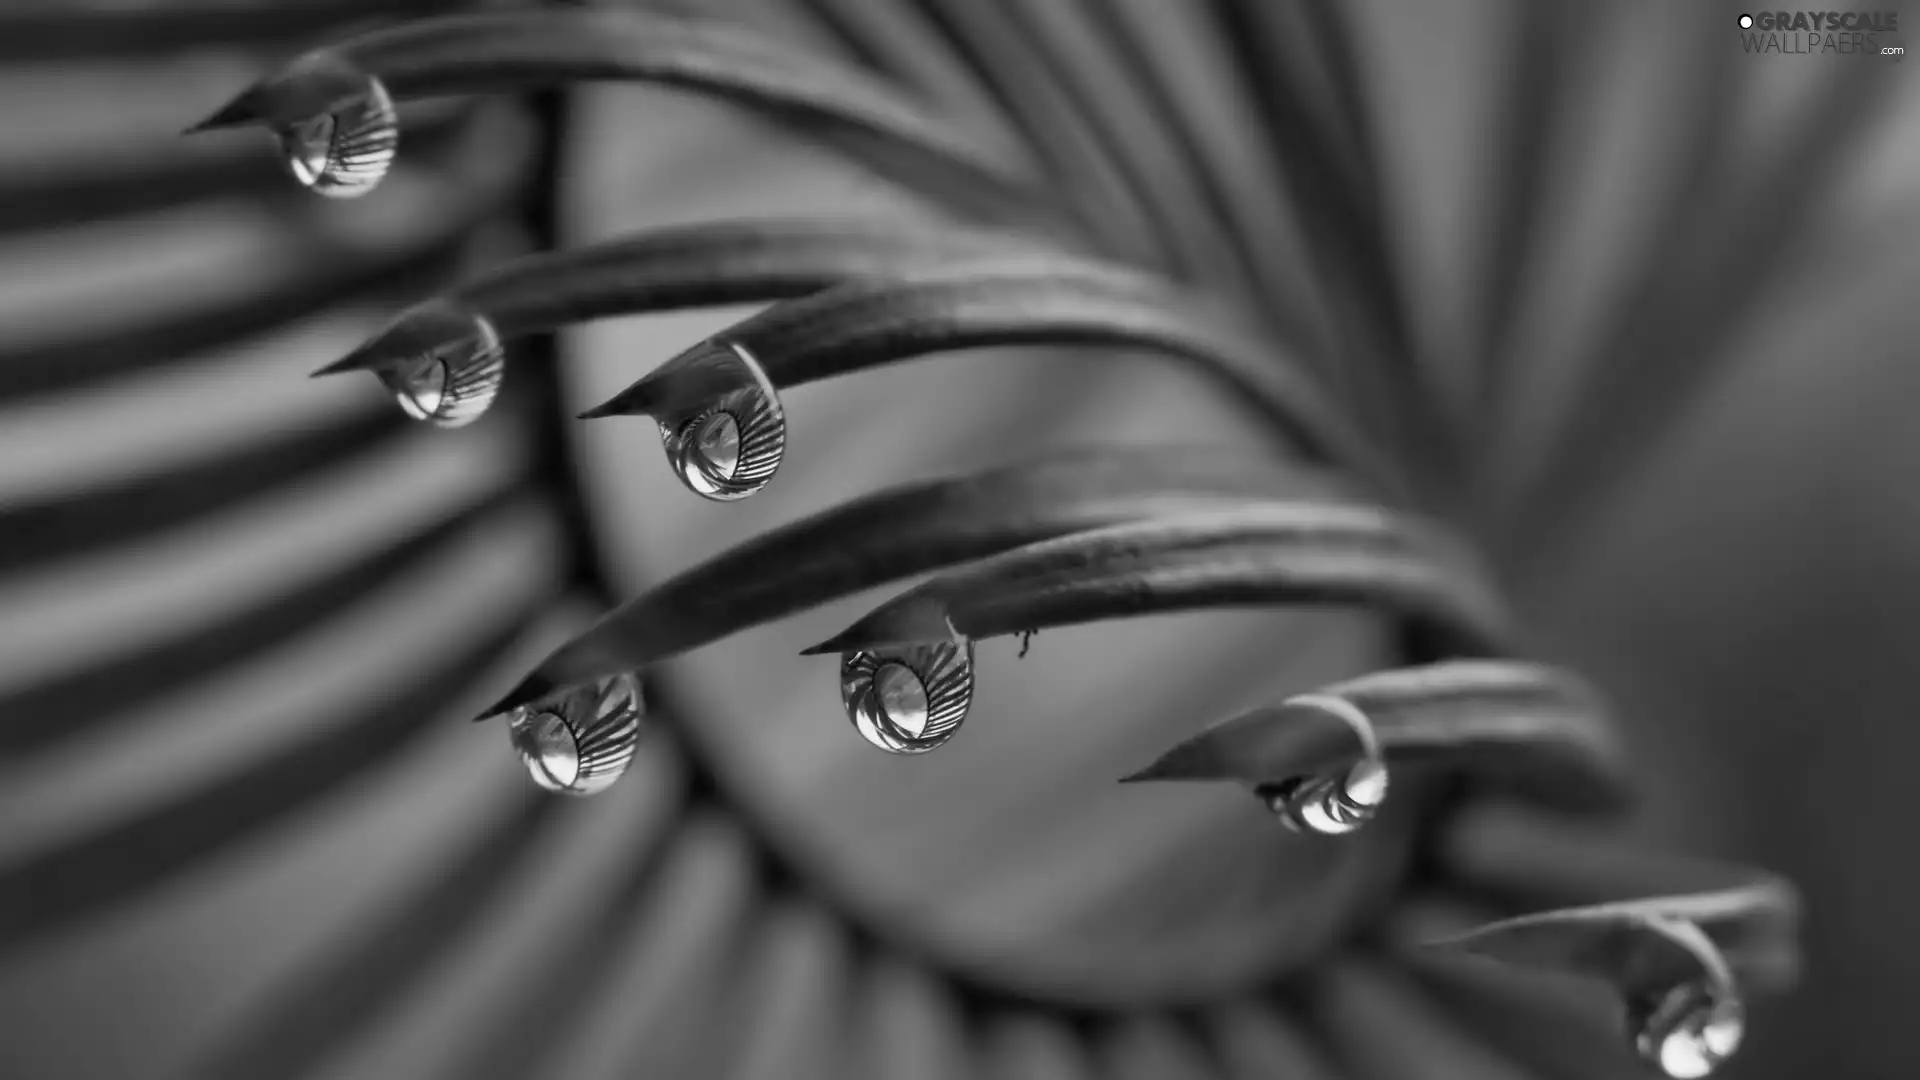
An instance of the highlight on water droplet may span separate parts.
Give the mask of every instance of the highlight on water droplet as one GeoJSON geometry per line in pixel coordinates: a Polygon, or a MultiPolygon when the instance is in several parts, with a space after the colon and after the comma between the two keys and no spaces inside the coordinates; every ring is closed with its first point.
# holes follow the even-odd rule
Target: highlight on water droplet
{"type": "Polygon", "coordinates": [[[534,782],[546,790],[577,796],[594,795],[608,788],[624,774],[636,753],[645,717],[645,707],[637,677],[623,673],[588,687],[576,689],[547,704],[519,708],[510,715],[508,726],[511,743],[534,782]]]}
{"type": "Polygon", "coordinates": [[[505,371],[505,350],[497,330],[484,316],[440,299],[407,310],[369,346],[391,358],[373,369],[409,417],[453,429],[471,423],[488,409],[503,387],[505,371]]]}
{"type": "Polygon", "coordinates": [[[1345,695],[1331,691],[1295,695],[1282,702],[1281,709],[1300,730],[1313,732],[1309,744],[1320,747],[1299,764],[1303,774],[1256,786],[1255,792],[1291,831],[1336,837],[1353,832],[1374,818],[1388,795],[1389,775],[1378,735],[1368,714],[1345,695]]]}
{"type": "Polygon", "coordinates": [[[318,194],[334,198],[351,198],[367,194],[386,176],[398,152],[399,130],[397,111],[389,93],[380,80],[333,56],[316,59],[309,69],[299,73],[301,100],[313,102],[311,114],[272,126],[287,168],[300,183],[318,194]]]}
{"type": "Polygon", "coordinates": [[[1329,775],[1291,778],[1278,784],[1262,786],[1257,792],[1288,828],[1298,832],[1329,836],[1351,833],[1372,819],[1386,799],[1389,772],[1379,759],[1368,757],[1329,775]]]}
{"type": "Polygon", "coordinates": [[[1695,1080],[1709,1075],[1740,1048],[1745,1029],[1744,1005],[1732,992],[1717,990],[1705,982],[1691,981],[1630,1005],[1626,1022],[1636,1050],[1645,1061],[1673,1080],[1695,1080]]]}
{"type": "Polygon", "coordinates": [[[889,752],[905,754],[924,753],[951,740],[971,705],[974,685],[972,641],[954,641],[848,652],[842,655],[840,671],[842,701],[850,720],[869,743],[889,752]]]}
{"type": "Polygon", "coordinates": [[[658,418],[666,455],[675,473],[691,491],[718,502],[743,499],[766,487],[783,459],[786,442],[786,423],[782,403],[760,364],[746,349],[737,345],[710,342],[664,365],[659,374],[685,375],[704,388],[700,395],[663,412],[658,418]]]}

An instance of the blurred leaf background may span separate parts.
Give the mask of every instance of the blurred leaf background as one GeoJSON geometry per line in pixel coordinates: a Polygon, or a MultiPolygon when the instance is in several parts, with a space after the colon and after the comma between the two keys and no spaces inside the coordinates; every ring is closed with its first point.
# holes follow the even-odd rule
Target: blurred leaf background
{"type": "MultiPolygon", "coordinates": [[[[227,465],[279,437],[379,426],[387,408],[370,380],[305,380],[425,284],[387,283],[214,350],[173,357],[143,324],[366,253],[417,255],[480,171],[538,153],[524,110],[488,109],[483,135],[435,162],[401,149],[414,174],[356,205],[317,205],[279,182],[218,199],[166,199],[114,221],[50,220],[40,206],[74,200],[73,161],[133,169],[200,154],[266,161],[259,138],[186,146],[172,135],[273,57],[179,47],[14,49],[42,6],[0,14],[0,313],[0,675],[0,1032],[0,1076],[165,1076],[245,1019],[303,1007],[287,989],[342,949],[368,965],[334,987],[385,987],[288,1025],[306,1044],[232,1051],[231,1061],[311,1060],[323,1075],[469,1075],[485,1025],[511,1026],[514,981],[540,962],[551,931],[583,920],[678,770],[667,746],[605,800],[536,821],[502,736],[459,724],[492,682],[418,711],[404,744],[348,722],[515,614],[569,555],[563,517],[532,501],[512,501],[445,550],[237,666],[204,658],[205,677],[150,693],[137,678],[32,697],[49,679],[248,606],[492,491],[555,427],[532,405],[454,433],[406,434],[290,455],[287,482],[240,493],[227,465]],[[260,813],[256,829],[111,904],[50,887],[45,853],[120,827],[170,800],[337,734],[333,785],[310,800],[275,791],[205,808],[193,835],[217,836],[223,815],[260,813]],[[31,512],[201,463],[232,503],[173,529],[127,526],[31,512]],[[417,901],[487,838],[523,818],[544,840],[492,868],[507,883],[465,915],[453,884],[438,908],[417,901]],[[72,709],[101,720],[53,739],[72,709]],[[59,377],[92,354],[100,377],[59,377]]],[[[1392,240],[1419,336],[1481,458],[1478,522],[1543,654],[1584,669],[1619,701],[1649,801],[1634,827],[1668,846],[1744,858],[1794,878],[1809,897],[1808,979],[1738,1062],[1739,1076],[1914,1076],[1920,1048],[1898,1025],[1920,982],[1905,834],[1920,801],[1901,776],[1910,755],[1920,514],[1906,477],[1919,452],[1914,289],[1920,286],[1920,91],[1908,64],[1887,66],[1874,93],[1834,91],[1848,58],[1738,56],[1731,6],[1637,2],[1590,9],[1489,0],[1419,3],[1355,4],[1392,240]],[[1720,297],[1773,237],[1786,246],[1724,338],[1689,337],[1720,297]],[[1535,195],[1516,185],[1505,141],[1530,105],[1546,108],[1535,195]],[[1802,202],[1749,204],[1746,182],[1802,163],[1827,174],[1802,202]],[[1528,204],[1538,223],[1501,280],[1503,227],[1528,204]],[[1495,424],[1479,378],[1496,361],[1512,377],[1495,424]],[[1600,370],[1634,372],[1614,397],[1594,397],[1600,370]],[[1573,406],[1598,401],[1597,427],[1568,423],[1573,406]],[[1664,218],[1676,184],[1693,197],[1664,218]]],[[[967,736],[925,762],[882,760],[845,730],[829,670],[792,654],[871,602],[867,596],[737,636],[677,665],[688,704],[726,746],[732,784],[864,902],[984,954],[1038,957],[1230,930],[1262,918],[1311,859],[1274,856],[1270,829],[1234,792],[1119,789],[1107,782],[1227,709],[1364,668],[1376,629],[1364,619],[1319,615],[1183,617],[1041,635],[1024,661],[991,650],[967,736]]],[[[693,505],[668,477],[649,423],[568,425],[601,551],[621,596],[771,525],[879,484],[1009,460],[1025,450],[1098,438],[1253,440],[1201,383],[1144,356],[963,357],[792,394],[793,452],[779,483],[746,505],[693,505]]],[[[719,106],[660,91],[614,87],[579,94],[557,175],[565,242],[724,213],[907,205],[902,193],[719,106]]],[[[834,925],[814,898],[750,924],[770,975],[734,1018],[858,1020],[862,988],[831,982],[834,925]]],[[[572,412],[742,313],[732,310],[602,323],[575,334],[556,390],[572,412]]],[[[636,973],[674,941],[726,934],[727,858],[707,853],[641,911],[636,973]]],[[[600,1003],[584,1059],[684,1021],[657,986],[625,1017],[600,1003]]],[[[508,205],[453,249],[471,264],[524,248],[540,225],[508,205]]],[[[712,6],[832,48],[817,19],[733,0],[712,6]]],[[[1163,46],[1205,79],[1204,47],[1170,39],[1163,46]]],[[[722,1039],[728,1025],[708,1018],[679,1037],[722,1039]]],[[[138,495],[99,505],[141,521],[138,495]]],[[[737,825],[706,823],[713,851],[737,825]]],[[[1110,0],[1138,16],[1154,0],[1110,0]]]]}

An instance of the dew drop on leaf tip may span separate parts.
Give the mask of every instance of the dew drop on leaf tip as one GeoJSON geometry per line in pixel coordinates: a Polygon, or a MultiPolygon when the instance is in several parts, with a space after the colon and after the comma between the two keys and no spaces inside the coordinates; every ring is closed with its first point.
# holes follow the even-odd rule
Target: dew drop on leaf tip
{"type": "Polygon", "coordinates": [[[1294,831],[1325,836],[1336,836],[1353,832],[1372,819],[1386,799],[1389,772],[1381,761],[1368,757],[1328,775],[1299,777],[1260,788],[1258,793],[1284,824],[1294,831]]]}
{"type": "Polygon", "coordinates": [[[674,474],[690,491],[715,501],[737,501],[757,493],[772,479],[785,454],[787,426],[782,404],[764,371],[745,348],[711,343],[676,359],[661,369],[660,376],[687,375],[704,385],[719,385],[717,392],[665,411],[659,418],[663,447],[674,474]]]}
{"type": "Polygon", "coordinates": [[[499,395],[505,380],[505,351],[500,336],[490,321],[483,316],[447,303],[434,303],[408,310],[380,339],[391,344],[396,356],[373,369],[408,417],[446,428],[457,428],[473,422],[488,410],[499,395]]]}
{"type": "Polygon", "coordinates": [[[1738,997],[1728,992],[1716,992],[1706,984],[1690,982],[1669,990],[1644,1005],[1629,1009],[1628,1022],[1635,1049],[1644,1061],[1672,1080],[1693,1080],[1710,1075],[1739,1049],[1745,1030],[1744,1009],[1738,997]]]}
{"type": "Polygon", "coordinates": [[[645,719],[645,706],[637,679],[628,673],[570,692],[553,702],[519,708],[508,718],[509,739],[532,780],[546,790],[577,796],[593,795],[607,789],[626,772],[636,754],[645,719]]]}
{"type": "Polygon", "coordinates": [[[922,753],[947,743],[956,733],[970,706],[974,690],[973,643],[951,641],[874,650],[859,650],[842,654],[840,671],[842,703],[850,720],[868,742],[888,752],[904,754],[922,753]]]}
{"type": "Polygon", "coordinates": [[[387,175],[397,154],[399,135],[398,112],[385,86],[373,75],[329,68],[322,77],[328,81],[333,103],[326,111],[273,127],[285,165],[297,181],[317,194],[333,198],[355,198],[369,193],[387,175]]]}

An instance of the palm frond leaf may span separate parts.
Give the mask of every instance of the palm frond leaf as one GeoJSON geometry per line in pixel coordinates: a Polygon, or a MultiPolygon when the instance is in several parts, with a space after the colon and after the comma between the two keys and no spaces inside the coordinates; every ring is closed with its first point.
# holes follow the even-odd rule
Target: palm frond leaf
{"type": "MultiPolygon", "coordinates": [[[[305,0],[282,11],[202,0],[169,10],[0,14],[0,60],[155,57],[189,44],[246,49],[324,38],[244,87],[195,130],[264,125],[299,178],[325,194],[364,194],[391,167],[434,188],[431,208],[361,226],[268,189],[272,152],[213,137],[165,156],[93,151],[1,171],[0,238],[144,219],[192,199],[261,207],[301,255],[170,310],[0,342],[0,406],[28,411],[180,372],[316,311],[400,308],[322,374],[369,369],[405,400],[421,363],[476,349],[486,386],[410,412],[467,433],[432,432],[356,402],[290,429],[262,422],[209,451],[163,455],[127,476],[0,490],[0,582],[258,527],[250,509],[441,446],[449,458],[511,462],[432,507],[318,544],[334,562],[249,580],[239,601],[0,686],[6,833],[0,835],[0,953],[15,957],[260,848],[430,758],[428,732],[506,674],[519,681],[480,715],[517,723],[618,677],[643,677],[658,724],[616,795],[582,809],[519,793],[257,978],[260,991],[184,1055],[193,1076],[421,1073],[411,1039],[439,1044],[432,1075],[622,1075],[1445,1076],[1614,1075],[1634,1050],[1670,1073],[1731,1055],[1750,995],[1784,990],[1798,969],[1793,888],[1761,872],[1654,854],[1607,828],[1636,786],[1617,717],[1578,674],[1541,663],[1499,585],[1578,528],[1730,368],[1737,321],[1789,269],[1796,233],[1747,227],[1823,197],[1881,98],[1882,71],[1849,68],[1759,167],[1736,176],[1728,143],[1743,76],[1727,48],[1699,67],[1655,234],[1591,350],[1572,349],[1580,392],[1534,468],[1511,462],[1525,425],[1528,278],[1547,258],[1568,114],[1592,91],[1564,8],[1518,7],[1487,191],[1493,202],[1464,341],[1482,353],[1472,394],[1449,402],[1435,360],[1460,348],[1422,330],[1380,120],[1393,107],[1365,14],[1324,0],[803,3],[492,5],[305,0]],[[1061,915],[1060,943],[983,939],[866,880],[873,859],[838,850],[709,714],[719,695],[686,692],[701,650],[816,607],[925,575],[807,654],[964,648],[971,705],[975,640],[1226,609],[1343,608],[1361,653],[1271,695],[1222,704],[1223,723],[1139,749],[1137,779],[1232,781],[1281,810],[1301,786],[1383,769],[1365,805],[1349,785],[1338,843],[1299,843],[1203,784],[1114,788],[1169,823],[1125,838],[1164,862],[1101,873],[1107,896],[1061,915]],[[1111,439],[818,504],[799,458],[772,480],[803,403],[853,400],[902,360],[1007,345],[996,378],[1036,384],[1062,344],[1100,361],[1169,360],[1199,374],[1225,445],[1111,439]],[[615,83],[671,87],[737,110],[914,201],[906,212],[710,216],[561,244],[559,166],[570,92],[615,83]],[[586,383],[556,334],[592,322],[738,304],[769,306],[613,376],[630,384],[582,415],[651,417],[681,477],[747,527],[616,603],[561,409],[586,383]],[[392,691],[253,719],[270,734],[164,778],[138,748],[216,740],[128,701],[172,702],[238,666],[276,660],[430,588],[503,591],[483,613],[425,619],[392,691]],[[1601,1059],[1592,998],[1528,996],[1458,953],[1599,978],[1627,1006],[1630,1036],[1601,1059]],[[738,456],[704,487],[684,469],[692,426],[733,393],[755,394],[763,431],[732,413],[738,456]],[[454,552],[499,544],[506,586],[459,578],[454,552]],[[503,538],[536,515],[574,534],[510,549],[503,538]],[[1450,918],[1446,948],[1408,927],[1430,906],[1450,918]],[[425,100],[535,93],[532,111],[501,100],[425,108],[425,100]],[[568,605],[588,594],[607,611],[583,626],[568,605]],[[331,192],[311,173],[358,169],[331,192]],[[68,791],[62,769],[106,778],[68,791]]],[[[1070,834],[1062,803],[1008,797],[995,828],[941,833],[956,849],[1009,845],[1008,820],[1070,834]]],[[[1264,644],[1289,668],[1317,647],[1314,624],[1264,644]]],[[[974,801],[991,801],[1005,766],[983,754],[974,801]]],[[[1706,40],[1719,8],[1684,16],[1679,33],[1706,40]]],[[[1205,671],[1208,657],[1161,652],[1160,668],[1205,671]]],[[[392,796],[379,812],[403,817],[428,801],[392,796]]],[[[1037,749],[1065,740],[1032,724],[1019,737],[1037,749]]],[[[846,780],[815,759],[815,788],[846,780]]]]}

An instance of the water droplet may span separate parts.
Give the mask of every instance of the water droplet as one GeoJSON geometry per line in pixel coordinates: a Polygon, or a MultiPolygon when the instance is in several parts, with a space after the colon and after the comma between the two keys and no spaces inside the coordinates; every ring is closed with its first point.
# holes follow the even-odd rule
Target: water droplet
{"type": "Polygon", "coordinates": [[[761,490],[771,479],[783,459],[786,441],[786,423],[780,399],[757,361],[743,348],[711,343],[669,363],[671,367],[702,377],[715,389],[712,395],[659,417],[663,442],[671,467],[689,489],[711,500],[728,501],[743,499],[761,490]]]}
{"type": "Polygon", "coordinates": [[[1743,1003],[1730,992],[1716,992],[1704,983],[1688,982],[1629,1010],[1628,1023],[1635,1047],[1643,1059],[1674,1080],[1694,1080],[1708,1075],[1738,1050],[1744,1035],[1745,1024],[1743,1003]]]}
{"type": "Polygon", "coordinates": [[[385,371],[383,380],[393,391],[403,410],[414,419],[426,420],[434,416],[446,398],[446,390],[449,379],[448,365],[437,356],[429,355],[409,359],[385,371]]]}
{"type": "Polygon", "coordinates": [[[731,413],[719,412],[713,414],[703,421],[695,437],[695,455],[702,469],[716,482],[730,480],[738,467],[740,455],[740,427],[731,413]]]}
{"type": "Polygon", "coordinates": [[[304,90],[322,104],[316,113],[273,128],[288,168],[298,181],[316,193],[333,198],[349,198],[367,194],[387,173],[397,153],[399,132],[397,112],[388,91],[378,79],[336,60],[309,71],[304,90]]]}
{"type": "Polygon", "coordinates": [[[534,782],[546,790],[582,796],[595,794],[608,788],[627,770],[637,749],[646,712],[637,678],[628,673],[571,692],[551,703],[517,709],[509,719],[509,738],[534,782]]]}
{"type": "Polygon", "coordinates": [[[396,358],[374,370],[408,416],[449,429],[466,425],[483,414],[499,394],[505,375],[505,350],[497,331],[485,317],[444,301],[434,301],[408,310],[376,340],[396,358]]]}
{"type": "Polygon", "coordinates": [[[1258,793],[1290,829],[1329,837],[1352,832],[1371,820],[1385,800],[1388,786],[1388,773],[1383,763],[1374,758],[1363,758],[1349,767],[1330,775],[1300,777],[1261,788],[1258,793]]]}
{"type": "Polygon", "coordinates": [[[926,752],[946,743],[956,733],[969,708],[973,693],[973,643],[955,641],[843,653],[840,672],[842,699],[849,718],[867,741],[889,752],[907,754],[926,752]]]}
{"type": "Polygon", "coordinates": [[[874,683],[881,707],[893,725],[917,737],[924,731],[928,718],[929,701],[925,686],[914,672],[902,664],[890,663],[881,666],[874,675],[874,683]]]}

